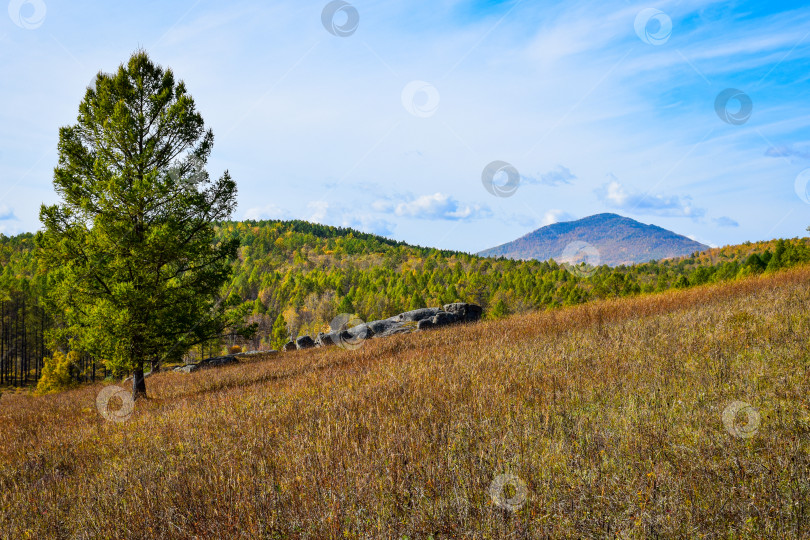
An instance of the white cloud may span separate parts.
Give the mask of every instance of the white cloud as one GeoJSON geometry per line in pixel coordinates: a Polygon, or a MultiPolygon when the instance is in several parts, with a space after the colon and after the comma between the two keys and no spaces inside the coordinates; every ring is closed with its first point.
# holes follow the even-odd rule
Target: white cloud
{"type": "Polygon", "coordinates": [[[292,217],[290,212],[272,203],[262,207],[251,208],[245,211],[244,215],[244,219],[256,220],[273,219],[291,219],[292,217]]]}
{"type": "Polygon", "coordinates": [[[711,248],[715,248],[719,247],[718,244],[693,234],[686,234],[685,236],[690,239],[708,246],[711,248]]]}
{"type": "Polygon", "coordinates": [[[572,180],[577,178],[567,167],[561,166],[557,166],[556,168],[541,175],[540,179],[542,183],[554,186],[561,184],[570,184],[572,180]]]}
{"type": "Polygon", "coordinates": [[[328,202],[324,201],[312,201],[307,204],[307,208],[313,212],[308,220],[316,223],[326,224],[325,220],[329,212],[330,206],[328,202]]]}
{"type": "Polygon", "coordinates": [[[735,220],[729,217],[723,216],[724,217],[715,218],[712,220],[717,226],[724,227],[739,227],[739,223],[735,220]]]}
{"type": "Polygon", "coordinates": [[[14,213],[13,209],[12,209],[5,205],[0,205],[0,220],[12,220],[16,221],[17,218],[14,213]]]}
{"type": "Polygon", "coordinates": [[[641,193],[630,190],[620,183],[614,176],[610,175],[612,180],[595,190],[596,195],[603,203],[612,208],[632,213],[674,217],[685,217],[698,218],[705,215],[705,209],[694,207],[690,196],[673,196],[655,195],[648,193],[641,193]]]}
{"type": "Polygon", "coordinates": [[[389,237],[393,237],[395,228],[394,224],[384,219],[364,214],[365,215],[352,216],[346,215],[342,222],[342,226],[356,229],[363,232],[389,237]]]}
{"type": "Polygon", "coordinates": [[[373,214],[366,212],[359,212],[357,207],[347,207],[339,204],[322,201],[313,201],[307,204],[310,215],[307,220],[325,225],[353,228],[359,231],[384,236],[392,236],[396,227],[392,222],[373,214]]]}
{"type": "Polygon", "coordinates": [[[540,174],[538,178],[524,176],[520,177],[523,181],[529,184],[542,184],[550,186],[557,186],[563,184],[571,184],[571,181],[577,178],[568,168],[560,165],[551,170],[540,174]]]}
{"type": "Polygon", "coordinates": [[[389,212],[394,209],[395,206],[393,202],[388,200],[376,200],[371,205],[373,210],[380,212],[389,212]]]}
{"type": "Polygon", "coordinates": [[[576,219],[575,216],[565,211],[557,209],[553,209],[546,212],[543,217],[543,225],[545,226],[560,222],[571,221],[576,219]]]}
{"type": "Polygon", "coordinates": [[[463,205],[448,195],[437,192],[432,195],[423,195],[410,202],[398,204],[395,209],[396,215],[421,219],[434,219],[457,220],[487,217],[491,214],[488,208],[480,205],[463,205]]]}

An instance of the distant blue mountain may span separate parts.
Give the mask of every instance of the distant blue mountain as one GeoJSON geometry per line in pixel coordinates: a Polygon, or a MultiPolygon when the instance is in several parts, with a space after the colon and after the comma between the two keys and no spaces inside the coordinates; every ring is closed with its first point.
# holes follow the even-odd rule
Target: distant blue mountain
{"type": "Polygon", "coordinates": [[[709,249],[708,246],[657,226],[644,224],[629,218],[610,213],[602,213],[574,221],[556,223],[540,228],[516,240],[479,252],[480,256],[544,260],[553,259],[559,262],[579,258],[595,264],[593,257],[577,257],[577,253],[596,253],[600,264],[615,266],[683,256],[709,249]]]}

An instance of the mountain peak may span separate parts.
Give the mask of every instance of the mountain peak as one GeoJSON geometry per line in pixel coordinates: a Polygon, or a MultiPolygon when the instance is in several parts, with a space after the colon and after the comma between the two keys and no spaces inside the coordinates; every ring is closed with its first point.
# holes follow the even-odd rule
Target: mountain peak
{"type": "Polygon", "coordinates": [[[587,246],[593,256],[587,262],[614,266],[645,262],[687,255],[708,249],[708,246],[658,226],[644,224],[627,217],[612,213],[600,213],[577,220],[557,223],[542,227],[515,240],[480,252],[481,256],[510,258],[515,259],[564,260],[587,246]]]}

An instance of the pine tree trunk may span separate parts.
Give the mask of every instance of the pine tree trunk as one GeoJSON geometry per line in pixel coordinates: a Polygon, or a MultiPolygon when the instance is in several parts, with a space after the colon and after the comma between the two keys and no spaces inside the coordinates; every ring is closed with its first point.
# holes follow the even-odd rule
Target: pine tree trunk
{"type": "Polygon", "coordinates": [[[132,397],[134,401],[140,398],[147,398],[145,380],[144,376],[143,367],[141,366],[134,370],[133,379],[133,388],[132,397]]]}

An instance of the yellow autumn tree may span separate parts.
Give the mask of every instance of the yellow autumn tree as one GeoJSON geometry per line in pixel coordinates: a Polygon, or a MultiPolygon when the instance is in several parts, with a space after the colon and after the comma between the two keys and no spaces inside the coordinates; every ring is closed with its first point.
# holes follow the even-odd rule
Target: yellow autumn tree
{"type": "Polygon", "coordinates": [[[79,353],[76,351],[70,351],[67,355],[57,350],[52,357],[45,357],[43,363],[42,374],[37,386],[36,393],[41,394],[56,392],[70,387],[76,384],[76,377],[79,371],[79,353]]]}

